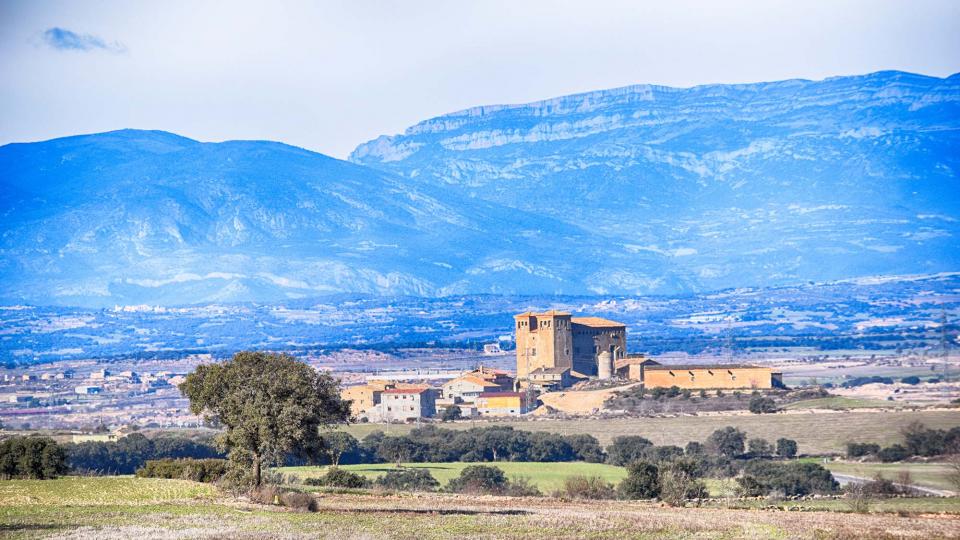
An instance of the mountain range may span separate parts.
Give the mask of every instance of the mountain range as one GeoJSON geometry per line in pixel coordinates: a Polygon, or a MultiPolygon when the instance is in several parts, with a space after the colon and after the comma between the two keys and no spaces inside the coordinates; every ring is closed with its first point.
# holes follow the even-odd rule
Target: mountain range
{"type": "Polygon", "coordinates": [[[876,275],[921,274],[958,270],[960,223],[960,75],[940,78],[897,72],[881,72],[862,76],[680,89],[645,85],[573,95],[522,105],[483,106],[426,120],[397,135],[380,137],[357,147],[347,162],[273,141],[204,143],[164,132],[128,130],[0,146],[0,302],[91,307],[143,303],[169,305],[235,301],[276,301],[345,292],[426,296],[465,294],[672,294],[748,286],[775,286],[876,275]]]}

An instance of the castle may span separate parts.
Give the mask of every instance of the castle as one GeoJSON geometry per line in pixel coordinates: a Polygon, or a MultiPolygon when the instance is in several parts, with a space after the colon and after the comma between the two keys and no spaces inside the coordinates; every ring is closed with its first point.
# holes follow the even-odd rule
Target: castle
{"type": "Polygon", "coordinates": [[[747,365],[720,364],[712,365],[662,365],[641,355],[627,353],[626,324],[598,317],[573,317],[570,313],[554,310],[540,313],[528,312],[515,315],[517,381],[545,390],[567,387],[576,379],[596,378],[601,379],[620,378],[639,381],[647,388],[676,386],[682,389],[767,389],[782,385],[782,376],[770,368],[747,365]]]}

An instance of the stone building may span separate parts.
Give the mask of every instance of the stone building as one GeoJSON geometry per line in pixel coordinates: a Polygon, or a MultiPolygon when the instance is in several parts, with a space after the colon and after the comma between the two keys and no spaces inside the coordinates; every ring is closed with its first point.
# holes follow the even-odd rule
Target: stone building
{"type": "Polygon", "coordinates": [[[572,317],[570,313],[553,310],[541,313],[527,312],[515,316],[517,379],[526,379],[528,373],[538,369],[569,368],[575,376],[600,376],[604,378],[612,378],[615,363],[626,355],[626,325],[598,317],[572,317]]]}
{"type": "Polygon", "coordinates": [[[676,387],[683,389],[767,389],[782,386],[782,374],[769,368],[749,365],[719,364],[717,365],[643,365],[642,380],[645,389],[676,387]]]}
{"type": "Polygon", "coordinates": [[[437,389],[426,386],[414,388],[390,388],[383,391],[380,396],[380,403],[365,412],[371,421],[390,422],[405,422],[434,416],[436,409],[437,389]]]}

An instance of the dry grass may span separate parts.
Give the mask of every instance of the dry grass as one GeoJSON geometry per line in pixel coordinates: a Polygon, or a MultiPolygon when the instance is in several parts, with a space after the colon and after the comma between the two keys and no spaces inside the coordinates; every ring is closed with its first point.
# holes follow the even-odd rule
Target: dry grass
{"type": "MultiPolygon", "coordinates": [[[[490,539],[495,538],[726,538],[850,538],[960,538],[960,514],[846,514],[834,512],[797,512],[711,508],[666,508],[650,503],[604,501],[569,502],[546,498],[520,498],[413,493],[399,494],[326,495],[318,499],[318,513],[306,513],[233,501],[226,498],[146,504],[107,504],[109,499],[97,499],[98,483],[103,482],[110,493],[117,479],[92,479],[79,491],[61,494],[68,500],[81,503],[73,506],[48,497],[31,504],[0,506],[0,535],[12,538],[118,539],[245,538],[392,538],[426,540],[446,538],[490,539]],[[86,505],[85,498],[97,501],[86,505]]],[[[14,492],[21,481],[0,484],[14,492]]],[[[150,492],[158,491],[151,481],[150,492]]]]}

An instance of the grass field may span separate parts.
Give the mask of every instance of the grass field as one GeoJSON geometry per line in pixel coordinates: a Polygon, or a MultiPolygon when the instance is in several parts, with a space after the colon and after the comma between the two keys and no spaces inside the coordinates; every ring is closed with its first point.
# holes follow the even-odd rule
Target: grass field
{"type": "MultiPolygon", "coordinates": [[[[847,441],[872,442],[887,445],[900,441],[899,429],[911,422],[918,421],[931,428],[943,429],[960,426],[960,410],[919,410],[915,411],[846,412],[818,413],[797,411],[787,414],[756,415],[752,414],[667,417],[557,420],[515,421],[501,421],[496,425],[510,425],[518,429],[573,434],[585,433],[593,435],[605,446],[615,437],[621,435],[641,435],[660,445],[671,444],[682,446],[691,440],[704,441],[714,430],[727,426],[733,426],[746,432],[749,437],[761,437],[773,441],[782,436],[798,440],[799,452],[811,454],[843,452],[847,441]]],[[[377,429],[391,434],[406,434],[415,426],[402,424],[354,424],[345,429],[359,439],[377,429]]],[[[463,429],[493,425],[489,422],[457,422],[442,424],[444,428],[463,429]]]]}
{"type": "MultiPolygon", "coordinates": [[[[324,495],[317,499],[319,512],[309,513],[246,503],[212,491],[211,487],[182,481],[129,478],[69,478],[53,481],[0,481],[0,536],[7,538],[66,538],[79,540],[221,538],[259,539],[264,538],[369,538],[426,540],[452,538],[490,539],[499,538],[681,539],[796,538],[827,539],[883,538],[939,539],[960,537],[960,514],[927,514],[936,511],[956,512],[960,505],[957,499],[897,499],[885,513],[863,515],[835,512],[789,512],[758,509],[697,508],[665,508],[653,503],[619,501],[591,502],[563,501],[547,498],[517,498],[439,494],[396,494],[324,495]]],[[[825,508],[834,501],[810,502],[825,508]]]]}
{"type": "MultiPolygon", "coordinates": [[[[459,475],[464,468],[470,465],[485,465],[500,468],[508,478],[520,476],[527,478],[532,484],[537,486],[543,493],[548,494],[562,487],[565,479],[571,476],[598,476],[610,483],[617,484],[627,475],[626,468],[604,464],[577,462],[551,463],[531,462],[457,463],[406,463],[403,467],[426,469],[443,485],[459,475]]],[[[341,468],[360,474],[372,480],[396,468],[394,464],[364,464],[362,465],[345,465],[341,468]]],[[[282,473],[296,475],[302,479],[319,476],[326,472],[327,467],[285,467],[277,470],[282,473]]]]}
{"type": "Polygon", "coordinates": [[[874,399],[853,398],[840,396],[829,397],[799,401],[787,404],[783,407],[788,410],[815,409],[840,410],[846,410],[868,408],[892,408],[903,407],[904,403],[898,403],[874,399]]]}

